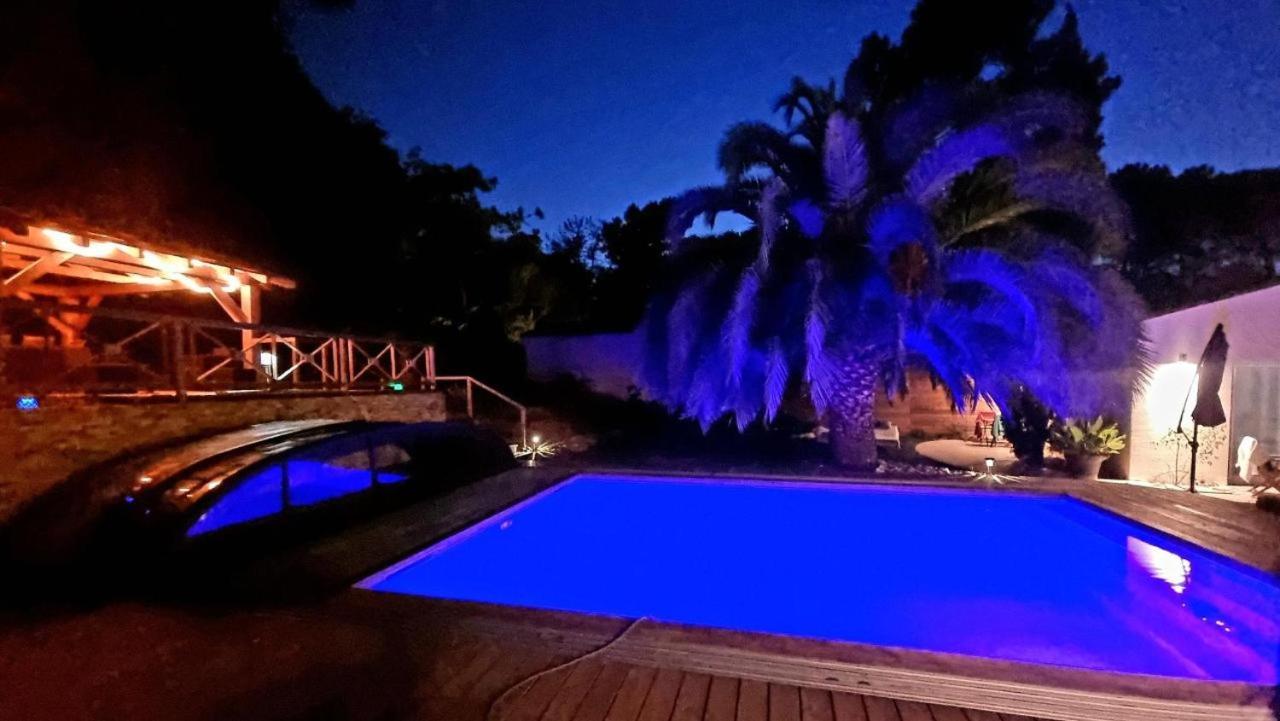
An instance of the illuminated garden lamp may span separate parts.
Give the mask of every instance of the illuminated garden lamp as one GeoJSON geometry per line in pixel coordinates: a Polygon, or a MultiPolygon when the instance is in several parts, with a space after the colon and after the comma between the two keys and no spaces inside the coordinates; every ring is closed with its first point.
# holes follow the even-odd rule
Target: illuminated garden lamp
{"type": "Polygon", "coordinates": [[[992,475],[994,470],[995,463],[995,459],[992,457],[985,458],[985,463],[986,471],[988,475],[992,475]]]}
{"type": "Polygon", "coordinates": [[[534,434],[529,437],[528,444],[518,450],[515,454],[516,459],[525,458],[527,467],[535,467],[540,456],[544,458],[554,456],[559,449],[561,444],[556,442],[544,442],[540,434],[534,434]]]}
{"type": "Polygon", "coordinates": [[[18,410],[26,412],[39,410],[40,406],[39,400],[35,395],[29,394],[23,394],[18,397],[15,405],[18,410]]]}

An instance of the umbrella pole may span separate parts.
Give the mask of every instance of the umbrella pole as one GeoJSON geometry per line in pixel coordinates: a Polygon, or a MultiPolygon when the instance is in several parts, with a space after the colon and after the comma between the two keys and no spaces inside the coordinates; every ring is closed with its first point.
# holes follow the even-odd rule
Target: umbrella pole
{"type": "Polygon", "coordinates": [[[1189,442],[1191,456],[1190,460],[1189,483],[1189,491],[1196,494],[1196,477],[1198,450],[1199,445],[1198,440],[1198,424],[1193,423],[1193,433],[1189,442]]]}

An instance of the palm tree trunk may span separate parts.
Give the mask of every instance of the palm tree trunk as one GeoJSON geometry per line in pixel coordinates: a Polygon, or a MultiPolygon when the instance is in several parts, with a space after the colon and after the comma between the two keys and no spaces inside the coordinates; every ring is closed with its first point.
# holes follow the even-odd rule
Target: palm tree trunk
{"type": "Polygon", "coordinates": [[[877,365],[860,355],[853,355],[841,365],[828,412],[828,424],[830,431],[830,443],[836,461],[843,466],[865,470],[876,468],[878,462],[874,432],[874,413],[876,390],[878,378],[877,365]]]}

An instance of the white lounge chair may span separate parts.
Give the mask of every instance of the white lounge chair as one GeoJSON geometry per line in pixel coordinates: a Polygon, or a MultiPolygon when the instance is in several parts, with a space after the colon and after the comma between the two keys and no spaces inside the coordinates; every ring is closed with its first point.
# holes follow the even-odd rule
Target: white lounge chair
{"type": "Polygon", "coordinates": [[[1251,478],[1256,472],[1256,465],[1252,462],[1252,458],[1257,448],[1258,444],[1256,438],[1249,436],[1244,436],[1241,439],[1236,456],[1236,466],[1238,470],[1238,474],[1245,483],[1249,483],[1251,478]]]}

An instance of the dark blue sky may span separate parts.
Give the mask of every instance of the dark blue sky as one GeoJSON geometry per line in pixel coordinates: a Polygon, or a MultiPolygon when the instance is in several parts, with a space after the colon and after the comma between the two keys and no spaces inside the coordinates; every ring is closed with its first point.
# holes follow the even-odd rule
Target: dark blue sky
{"type": "MultiPolygon", "coordinates": [[[[549,229],[572,214],[611,218],[632,202],[644,202],[717,180],[715,147],[726,126],[742,119],[770,119],[770,105],[794,74],[817,80],[840,75],[862,35],[875,30],[898,37],[908,18],[911,0],[544,0],[359,0],[351,12],[302,12],[296,21],[292,40],[305,66],[332,102],[356,106],[377,118],[398,148],[420,146],[429,160],[475,164],[500,180],[491,200],[502,206],[543,207],[549,229]]],[[[1224,169],[1280,165],[1280,4],[1272,0],[1076,0],[1083,35],[1090,49],[1104,52],[1125,83],[1105,109],[1106,160],[1111,167],[1139,161],[1182,167],[1205,163],[1224,169]]]]}

